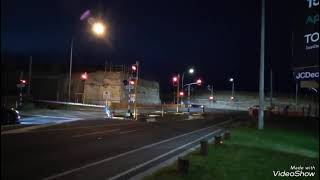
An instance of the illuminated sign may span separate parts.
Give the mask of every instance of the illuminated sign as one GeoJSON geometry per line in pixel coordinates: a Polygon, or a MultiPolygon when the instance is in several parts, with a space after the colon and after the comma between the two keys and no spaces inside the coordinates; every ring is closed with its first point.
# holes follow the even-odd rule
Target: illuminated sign
{"type": "Polygon", "coordinates": [[[299,81],[312,80],[319,80],[319,67],[311,67],[307,68],[298,69],[294,72],[294,76],[295,80],[299,81]]]}
{"type": "Polygon", "coordinates": [[[291,1],[294,9],[292,14],[294,25],[294,29],[292,33],[292,47],[293,67],[299,67],[318,66],[319,62],[318,63],[319,55],[319,45],[320,47],[319,40],[319,19],[320,21],[319,14],[319,0],[300,0],[296,1],[291,1]]]}

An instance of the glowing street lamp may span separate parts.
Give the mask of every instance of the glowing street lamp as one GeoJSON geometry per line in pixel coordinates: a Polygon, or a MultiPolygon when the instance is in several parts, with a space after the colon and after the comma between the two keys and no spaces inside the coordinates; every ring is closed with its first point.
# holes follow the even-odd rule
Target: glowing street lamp
{"type": "MultiPolygon", "coordinates": [[[[74,37],[73,36],[71,40],[70,51],[69,68],[69,72],[68,89],[68,100],[70,103],[71,89],[71,82],[72,70],[73,52],[74,37]]],[[[94,35],[98,36],[102,36],[105,35],[106,27],[107,26],[103,23],[99,21],[93,23],[91,29],[94,35]]],[[[86,18],[90,15],[90,11],[86,11],[82,16],[80,19],[81,20],[85,19],[86,18]]]]}
{"type": "Polygon", "coordinates": [[[194,73],[194,69],[192,68],[190,68],[188,72],[190,73],[188,74],[193,74],[194,73]]]}
{"type": "Polygon", "coordinates": [[[105,25],[101,22],[95,22],[94,24],[93,22],[92,29],[93,33],[96,35],[100,36],[105,34],[105,29],[106,29],[105,25]]]}

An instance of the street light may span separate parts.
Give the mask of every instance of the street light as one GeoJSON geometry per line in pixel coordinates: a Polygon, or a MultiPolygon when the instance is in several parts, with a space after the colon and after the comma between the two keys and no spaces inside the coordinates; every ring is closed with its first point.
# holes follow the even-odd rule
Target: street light
{"type": "Polygon", "coordinates": [[[230,82],[232,83],[232,94],[230,98],[232,100],[234,100],[234,79],[232,78],[230,78],[229,81],[230,82]]]}
{"type": "MultiPolygon", "coordinates": [[[[192,75],[192,73],[193,75],[195,71],[194,68],[189,68],[188,71],[188,73],[192,75]]],[[[183,72],[182,75],[181,84],[183,89],[184,85],[184,76],[185,72],[183,72]]]]}
{"type": "MultiPolygon", "coordinates": [[[[184,76],[185,72],[182,73],[181,84],[181,88],[183,91],[184,85],[184,76]]],[[[188,69],[188,73],[191,75],[195,73],[195,69],[191,67],[191,68],[188,69]]],[[[182,102],[182,97],[181,100],[182,102]]]]}
{"type": "Polygon", "coordinates": [[[194,69],[192,68],[190,68],[189,71],[190,74],[193,74],[194,73],[194,69]]]}
{"type": "Polygon", "coordinates": [[[100,36],[104,35],[105,33],[106,25],[105,27],[104,23],[97,21],[98,22],[94,22],[92,26],[92,30],[95,35],[100,36]]]}
{"type": "MultiPolygon", "coordinates": [[[[69,73],[68,90],[68,102],[70,102],[71,90],[71,84],[72,68],[73,52],[74,37],[72,36],[70,48],[70,52],[69,69],[69,73]]],[[[98,21],[93,23],[91,28],[94,35],[99,36],[103,36],[105,33],[106,26],[102,22],[98,21]]]]}
{"type": "Polygon", "coordinates": [[[184,85],[185,86],[189,87],[188,88],[188,111],[190,114],[190,89],[191,85],[201,85],[202,84],[202,80],[201,79],[197,79],[197,81],[195,82],[184,85]]]}

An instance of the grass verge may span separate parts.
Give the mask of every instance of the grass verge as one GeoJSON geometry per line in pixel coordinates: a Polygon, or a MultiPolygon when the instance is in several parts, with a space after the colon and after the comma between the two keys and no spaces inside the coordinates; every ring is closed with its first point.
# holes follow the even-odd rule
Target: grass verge
{"type": "Polygon", "coordinates": [[[315,177],[305,177],[303,176],[293,177],[293,179],[319,179],[319,136],[306,132],[275,128],[269,128],[262,131],[250,128],[239,128],[231,130],[232,134],[231,139],[226,141],[220,146],[209,145],[209,155],[206,157],[200,156],[198,150],[186,156],[190,163],[189,173],[186,175],[182,175],[177,172],[175,163],[156,172],[150,176],[144,178],[144,180],[186,180],[192,179],[205,180],[209,180],[213,179],[222,180],[254,180],[287,179],[292,177],[276,177],[272,174],[277,171],[295,172],[289,168],[292,166],[303,166],[303,172],[315,172],[315,177]],[[304,168],[314,166],[316,170],[307,170],[304,168]]]}

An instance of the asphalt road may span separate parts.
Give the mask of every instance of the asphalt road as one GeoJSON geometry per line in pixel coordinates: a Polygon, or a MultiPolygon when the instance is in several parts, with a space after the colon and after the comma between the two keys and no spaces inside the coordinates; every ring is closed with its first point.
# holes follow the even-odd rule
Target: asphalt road
{"type": "Polygon", "coordinates": [[[18,133],[4,134],[1,135],[1,179],[11,180],[12,179],[30,179],[34,180],[41,179],[89,179],[93,180],[108,179],[127,179],[142,171],[175,155],[193,146],[202,139],[211,137],[215,131],[225,124],[231,117],[238,117],[241,121],[242,113],[235,112],[233,113],[218,113],[204,119],[188,120],[182,120],[178,118],[170,118],[151,123],[120,120],[92,119],[59,124],[18,133]]]}

